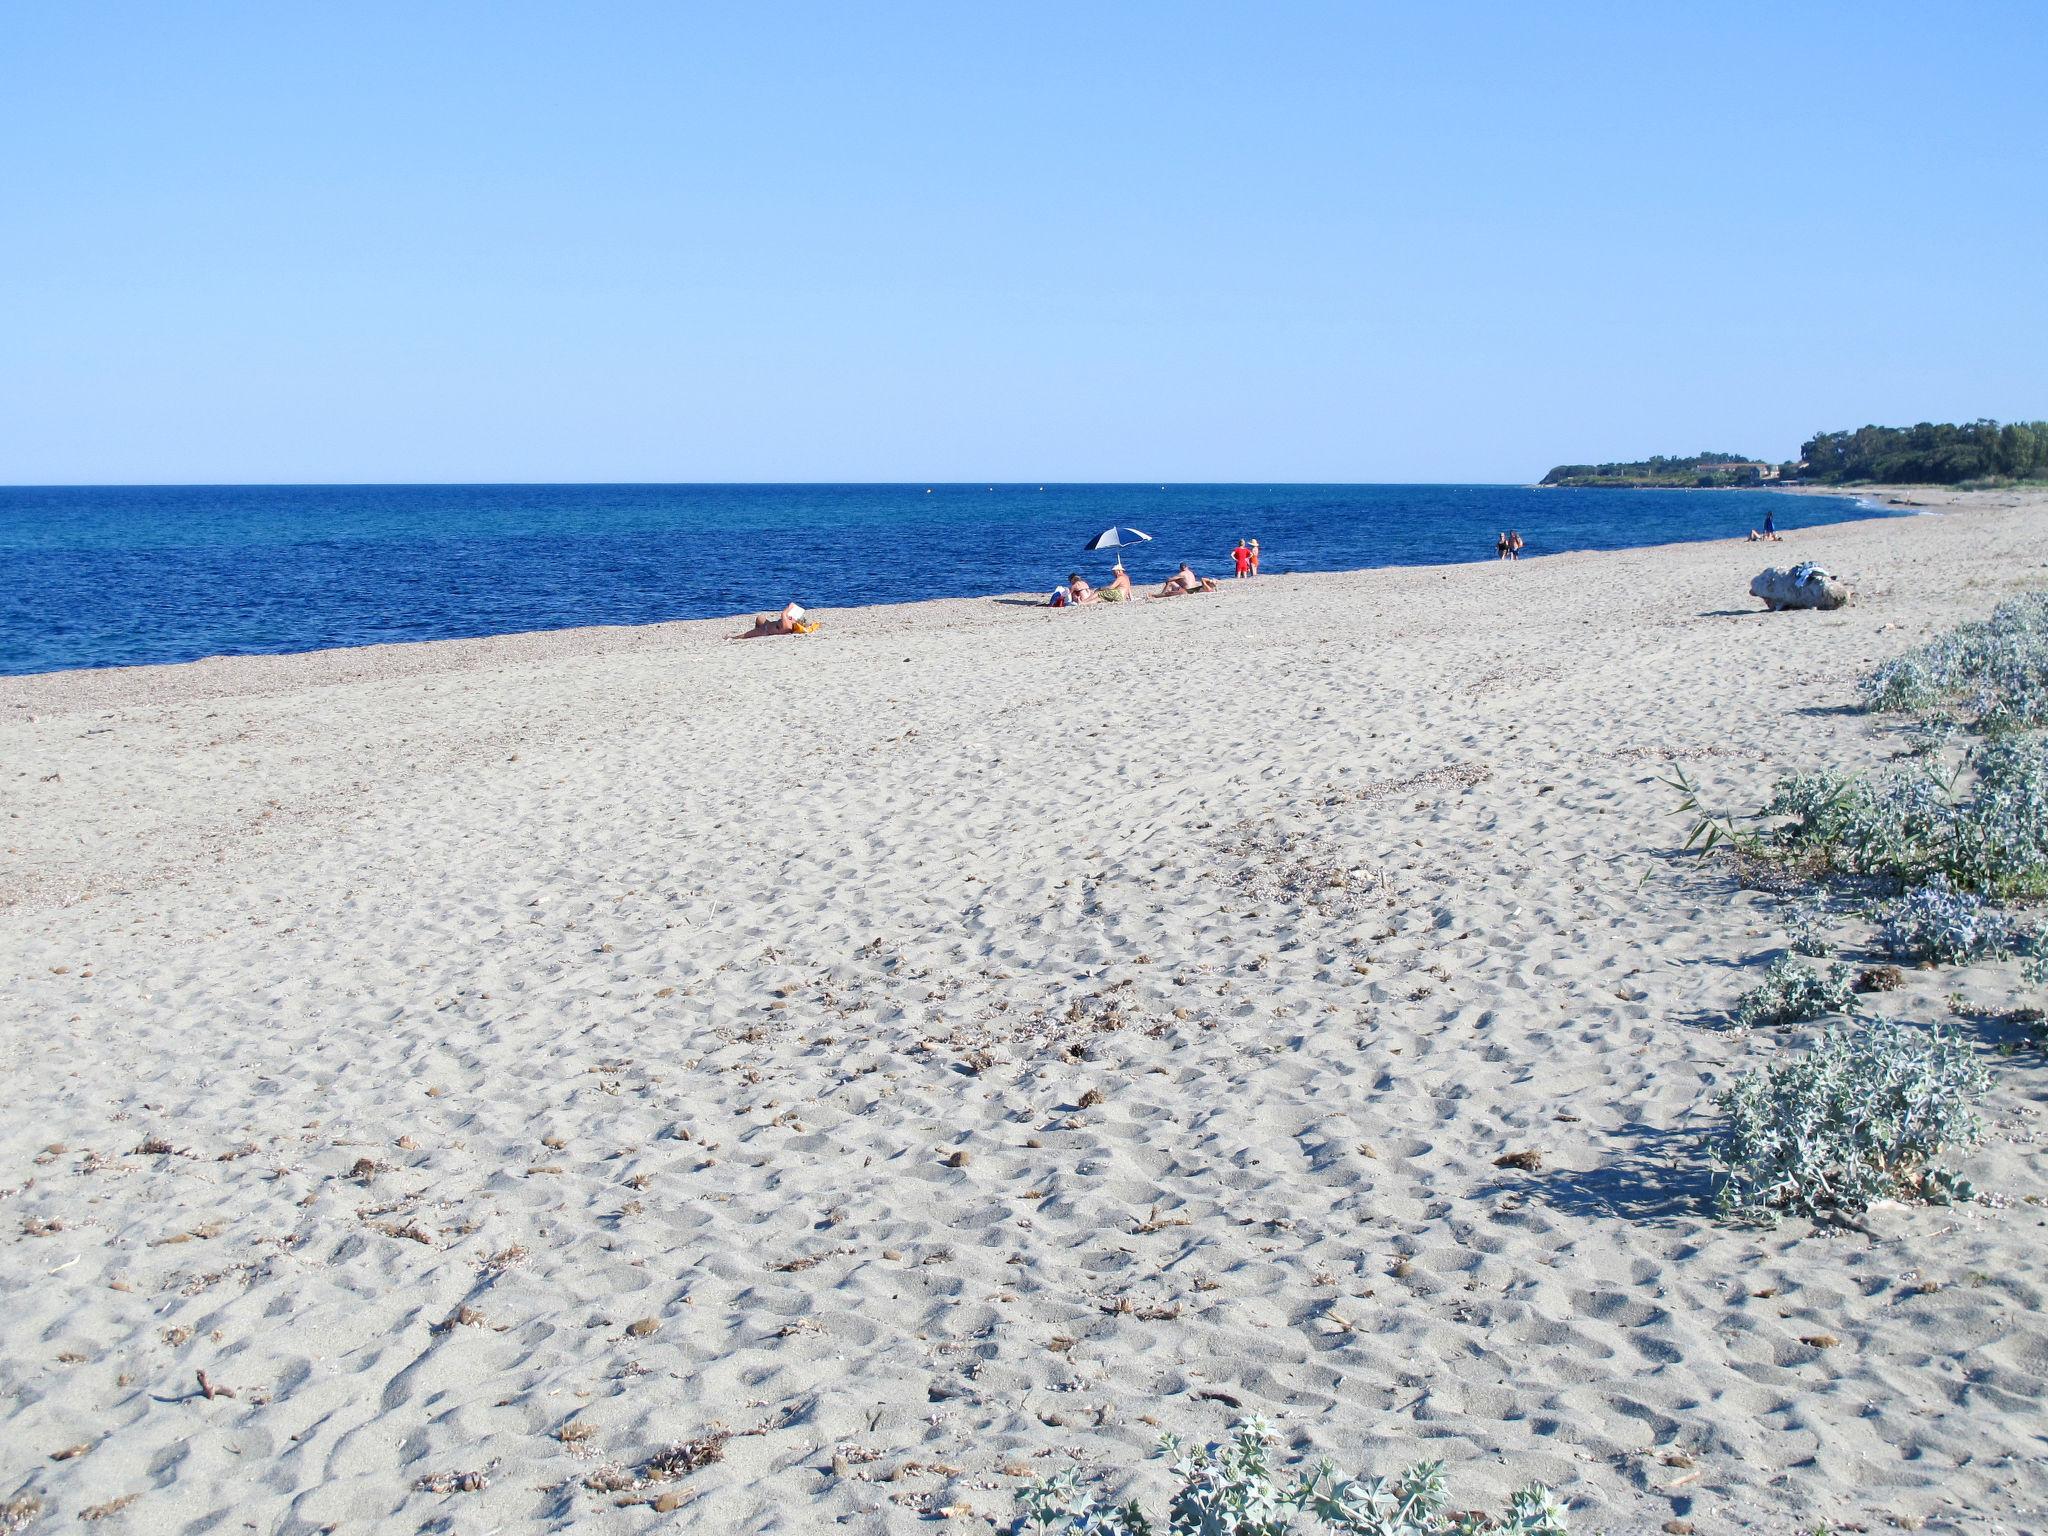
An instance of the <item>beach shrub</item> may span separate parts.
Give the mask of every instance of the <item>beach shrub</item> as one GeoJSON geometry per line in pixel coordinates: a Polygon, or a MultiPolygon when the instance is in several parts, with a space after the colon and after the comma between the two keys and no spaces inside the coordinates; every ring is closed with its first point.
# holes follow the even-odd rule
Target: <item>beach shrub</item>
{"type": "Polygon", "coordinates": [[[1799,775],[1781,781],[1760,816],[1779,821],[1769,840],[1781,852],[1816,866],[1821,873],[1902,874],[1938,863],[1954,806],[1949,785],[1924,766],[1865,778],[1829,772],[1799,775]]]}
{"type": "Polygon", "coordinates": [[[1825,931],[1826,907],[1817,901],[1800,902],[1793,908],[1787,923],[1789,946],[1794,953],[1811,958],[1825,958],[1833,952],[1825,931]]]}
{"type": "Polygon", "coordinates": [[[1964,624],[1876,668],[1861,684],[1862,703],[1871,711],[1927,715],[1951,709],[1968,716],[1987,732],[2048,726],[2048,593],[2037,592],[2007,600],[1986,619],[1964,624]]]}
{"type": "Polygon", "coordinates": [[[1864,776],[1819,772],[1781,780],[1759,817],[1776,823],[1764,837],[1764,846],[1819,873],[1890,877],[1915,882],[1938,876],[1959,889],[2003,898],[2048,893],[2048,741],[2026,734],[1980,743],[1950,769],[1931,757],[1910,767],[1864,776]]]}
{"type": "Polygon", "coordinates": [[[1727,1118],[1711,1149],[1719,1178],[1717,1202],[1724,1216],[1770,1222],[1781,1213],[1858,1215],[1880,1198],[1923,1199],[1942,1203],[1974,1198],[1974,1189],[1934,1164],[1943,1149],[1973,1143],[1981,1129],[1973,1107],[1988,1086],[1985,1072],[1963,1044],[1937,1028],[1925,1031],[1894,1021],[1875,1020],[1866,1025],[1827,1030],[1809,1051],[1740,1077],[1715,1100],[1727,1118]]]}
{"type": "Polygon", "coordinates": [[[1894,957],[1948,964],[2011,954],[2020,935],[2010,918],[1971,893],[1957,891],[1939,875],[1881,909],[1881,939],[1894,957]]]}
{"type": "Polygon", "coordinates": [[[1168,1504],[1165,1523],[1156,1523],[1136,1499],[1121,1505],[1104,1504],[1083,1483],[1078,1469],[1070,1466],[1026,1488],[1019,1496],[1024,1509],[1016,1530],[1104,1536],[1282,1536],[1290,1532],[1332,1531],[1351,1536],[1473,1536],[1482,1531],[1498,1536],[1568,1536],[1564,1507],[1547,1488],[1533,1484],[1512,1496],[1503,1515],[1448,1511],[1442,1462],[1420,1462],[1395,1478],[1344,1479],[1326,1459],[1284,1474],[1271,1463],[1276,1436],[1269,1422],[1254,1415],[1234,1425],[1229,1440],[1195,1452],[1170,1433],[1161,1437],[1160,1453],[1169,1456],[1178,1485],[1168,1504]]]}
{"type": "Polygon", "coordinates": [[[1734,1023],[1746,1027],[1777,1026],[1808,1021],[1832,1014],[1848,1014],[1857,1007],[1848,965],[1837,962],[1825,975],[1791,958],[1782,956],[1769,967],[1762,982],[1739,999],[1733,1014],[1734,1023]]]}
{"type": "Polygon", "coordinates": [[[1944,694],[1934,671],[1920,654],[1908,653],[1881,664],[1861,682],[1859,690],[1864,708],[1872,712],[1915,714],[1930,713],[1943,700],[1944,694]]]}
{"type": "Polygon", "coordinates": [[[1986,743],[1969,755],[1968,764],[1976,776],[1970,797],[1956,808],[1942,865],[1943,873],[1961,888],[1999,896],[2032,895],[2048,891],[2048,742],[2035,735],[2006,737],[1986,743]]]}

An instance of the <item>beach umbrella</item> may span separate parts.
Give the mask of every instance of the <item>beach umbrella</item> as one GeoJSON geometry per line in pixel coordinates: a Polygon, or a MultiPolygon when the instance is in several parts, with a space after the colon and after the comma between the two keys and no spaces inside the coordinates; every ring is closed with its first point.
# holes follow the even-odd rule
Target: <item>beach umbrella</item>
{"type": "Polygon", "coordinates": [[[1084,551],[1093,552],[1115,548],[1124,545],[1151,541],[1151,535],[1133,528],[1110,527],[1091,539],[1084,547],[1084,551]]]}

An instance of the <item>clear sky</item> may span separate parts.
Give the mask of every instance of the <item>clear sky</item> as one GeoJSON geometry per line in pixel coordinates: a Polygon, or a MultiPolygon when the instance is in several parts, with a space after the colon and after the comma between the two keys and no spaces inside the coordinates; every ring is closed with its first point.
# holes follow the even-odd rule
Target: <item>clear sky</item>
{"type": "Polygon", "coordinates": [[[0,482],[622,480],[1532,480],[1553,463],[1716,449],[1785,457],[1814,429],[2048,411],[2048,3],[1792,3],[996,3],[351,0],[10,4],[0,19],[0,482]]]}

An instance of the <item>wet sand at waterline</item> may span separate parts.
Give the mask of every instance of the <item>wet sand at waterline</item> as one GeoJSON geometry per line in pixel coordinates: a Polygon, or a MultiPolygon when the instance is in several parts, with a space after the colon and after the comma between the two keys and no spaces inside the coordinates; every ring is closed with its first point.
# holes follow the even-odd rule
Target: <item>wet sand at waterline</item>
{"type": "MultiPolygon", "coordinates": [[[[989,599],[827,612],[816,637],[727,644],[704,622],[0,679],[0,1065],[0,1501],[41,1499],[40,1530],[99,1515],[106,1531],[894,1531],[1010,1520],[1015,1486],[1074,1459],[1139,1469],[1161,1426],[1209,1437],[1249,1411],[1354,1473],[1443,1457],[1460,1507],[1546,1480],[1583,1530],[2041,1529],[2047,1517],[2041,1061],[1994,1057],[1985,1142],[1955,1160],[1992,1203],[1876,1211],[1864,1233],[1717,1224],[1696,1145],[1718,1086],[1783,1046],[1722,1019],[1784,943],[1784,900],[1677,857],[1674,764],[1729,810],[1756,807],[1781,773],[1883,761],[1898,745],[1849,707],[1869,665],[2048,577],[2048,498],[1936,493],[1945,515],[1833,525],[1762,547],[1737,542],[1228,583],[1219,595],[1057,613],[989,599]],[[1860,600],[1835,614],[1766,614],[1745,594],[1757,569],[1808,557],[1847,577],[1860,600]]],[[[1876,1006],[1918,1021],[2017,1001],[2016,965],[1915,974],[1876,1006]]]]}

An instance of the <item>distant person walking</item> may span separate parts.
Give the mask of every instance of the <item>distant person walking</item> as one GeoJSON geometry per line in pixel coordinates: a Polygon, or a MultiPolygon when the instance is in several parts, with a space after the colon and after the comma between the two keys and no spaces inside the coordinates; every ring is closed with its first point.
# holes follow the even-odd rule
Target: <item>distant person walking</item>
{"type": "Polygon", "coordinates": [[[1255,578],[1259,575],[1260,555],[1260,548],[1258,539],[1254,538],[1248,541],[1248,547],[1250,559],[1250,573],[1255,578]]]}
{"type": "Polygon", "coordinates": [[[1525,543],[1518,530],[1511,529],[1508,533],[1508,557],[1512,560],[1518,560],[1521,552],[1525,548],[1525,543]]]}
{"type": "Polygon", "coordinates": [[[1232,557],[1235,564],[1235,575],[1237,579],[1245,579],[1252,574],[1252,559],[1250,550],[1242,537],[1232,552],[1232,557]]]}
{"type": "Polygon", "coordinates": [[[1504,530],[1498,534],[1496,543],[1497,559],[1506,561],[1510,556],[1510,543],[1508,533],[1504,530]]]}

